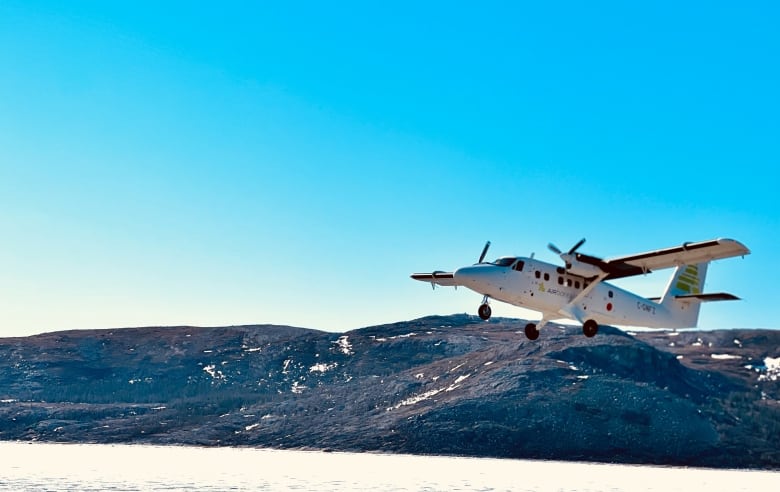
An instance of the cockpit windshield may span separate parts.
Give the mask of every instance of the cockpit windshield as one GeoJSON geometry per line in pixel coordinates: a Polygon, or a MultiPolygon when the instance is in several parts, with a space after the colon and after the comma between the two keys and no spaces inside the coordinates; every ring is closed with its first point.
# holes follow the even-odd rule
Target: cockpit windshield
{"type": "Polygon", "coordinates": [[[503,257],[498,259],[491,263],[491,264],[502,267],[506,267],[510,266],[515,262],[516,258],[512,257],[503,257]]]}

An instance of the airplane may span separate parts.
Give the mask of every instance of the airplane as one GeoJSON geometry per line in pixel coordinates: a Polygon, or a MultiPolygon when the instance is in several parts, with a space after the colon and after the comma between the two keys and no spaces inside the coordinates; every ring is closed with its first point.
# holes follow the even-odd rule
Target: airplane
{"type": "Polygon", "coordinates": [[[750,250],[738,241],[723,238],[700,242],[686,242],[679,246],[636,254],[605,259],[576,252],[586,241],[581,240],[565,253],[551,243],[547,247],[564,261],[561,267],[529,257],[503,256],[492,262],[483,262],[491,243],[486,243],[476,264],[463,267],[451,272],[413,273],[410,278],[441,286],[463,286],[484,296],[478,310],[479,317],[487,322],[493,313],[488,300],[493,299],[543,313],[539,322],[528,322],[524,329],[528,340],[538,340],[542,328],[550,321],[563,318],[572,319],[582,324],[583,334],[587,337],[596,336],[600,325],[610,324],[654,328],[691,328],[697,325],[701,302],[739,300],[736,296],[726,293],[702,293],[709,261],[750,254],[750,250]],[[604,281],[647,274],[653,271],[675,267],[663,296],[648,299],[604,281]]]}

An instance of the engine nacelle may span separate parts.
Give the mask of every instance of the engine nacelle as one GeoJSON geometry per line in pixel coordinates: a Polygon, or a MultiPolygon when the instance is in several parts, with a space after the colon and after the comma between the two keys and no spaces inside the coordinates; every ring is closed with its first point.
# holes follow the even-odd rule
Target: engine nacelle
{"type": "Polygon", "coordinates": [[[578,261],[573,255],[563,255],[567,272],[576,275],[589,278],[599,275],[604,272],[597,266],[578,261]]]}

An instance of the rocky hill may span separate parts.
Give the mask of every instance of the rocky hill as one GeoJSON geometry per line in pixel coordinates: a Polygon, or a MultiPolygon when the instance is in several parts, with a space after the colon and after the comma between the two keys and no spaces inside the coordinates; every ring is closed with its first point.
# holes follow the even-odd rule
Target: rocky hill
{"type": "Polygon", "coordinates": [[[579,328],[549,325],[535,343],[527,340],[521,331],[526,321],[500,318],[485,322],[467,315],[429,317],[338,334],[286,326],[164,327],[57,332],[22,338],[0,338],[0,439],[75,442],[117,442],[278,447],[688,465],[694,466],[780,468],[780,330],[734,330],[628,333],[605,326],[592,340],[582,336],[579,328]]]}

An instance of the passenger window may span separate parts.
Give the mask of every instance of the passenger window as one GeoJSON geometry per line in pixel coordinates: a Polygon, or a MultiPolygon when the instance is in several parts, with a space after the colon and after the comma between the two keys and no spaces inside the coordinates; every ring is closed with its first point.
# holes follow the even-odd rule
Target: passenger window
{"type": "Polygon", "coordinates": [[[608,291],[608,296],[609,298],[613,298],[613,291],[609,290],[611,291],[608,291]]]}
{"type": "Polygon", "coordinates": [[[548,273],[544,273],[544,279],[545,281],[549,281],[550,277],[548,273]]]}
{"type": "Polygon", "coordinates": [[[566,280],[567,286],[570,287],[572,286],[572,281],[570,278],[566,280]]]}
{"type": "Polygon", "coordinates": [[[535,278],[539,279],[541,276],[541,272],[537,270],[536,272],[535,270],[535,278]]]}
{"type": "Polygon", "coordinates": [[[578,289],[580,288],[580,283],[579,281],[575,281],[575,288],[578,289]]]}
{"type": "Polygon", "coordinates": [[[558,283],[559,285],[563,285],[564,281],[563,283],[563,278],[559,276],[558,279],[558,283]]]}

